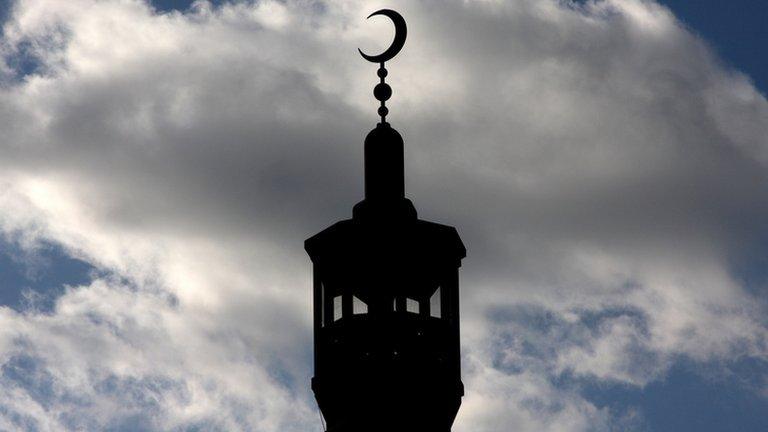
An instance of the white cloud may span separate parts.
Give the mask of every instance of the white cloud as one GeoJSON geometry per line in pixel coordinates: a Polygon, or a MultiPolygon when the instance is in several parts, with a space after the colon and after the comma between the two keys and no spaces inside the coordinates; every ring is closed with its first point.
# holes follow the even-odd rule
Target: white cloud
{"type": "MultiPolygon", "coordinates": [[[[0,308],[0,361],[29,379],[4,374],[0,405],[13,413],[0,428],[33,422],[42,430],[118,427],[170,430],[202,425],[218,430],[320,430],[310,393],[309,265],[300,241],[337,219],[348,217],[362,190],[362,138],[376,120],[372,91],[376,68],[357,57],[356,46],[372,51],[392,35],[386,23],[363,20],[380,2],[248,2],[218,7],[199,1],[190,12],[157,15],[142,1],[62,1],[20,0],[6,28],[1,52],[9,59],[25,48],[40,61],[39,72],[15,81],[9,67],[0,96],[0,227],[28,249],[49,240],[111,275],[66,291],[51,314],[0,308]]],[[[409,194],[424,217],[458,225],[470,250],[462,273],[467,396],[455,429],[577,431],[635,427],[639,414],[600,411],[576,392],[559,388],[550,379],[563,373],[637,386],[660,378],[679,355],[703,361],[748,355],[766,359],[765,305],[743,289],[731,273],[731,260],[752,234],[764,234],[768,103],[743,75],[723,68],[701,41],[684,29],[666,9],[651,1],[617,0],[576,3],[548,0],[473,2],[425,1],[390,4],[407,16],[410,34],[405,50],[390,64],[391,120],[406,138],[409,194]]]]}

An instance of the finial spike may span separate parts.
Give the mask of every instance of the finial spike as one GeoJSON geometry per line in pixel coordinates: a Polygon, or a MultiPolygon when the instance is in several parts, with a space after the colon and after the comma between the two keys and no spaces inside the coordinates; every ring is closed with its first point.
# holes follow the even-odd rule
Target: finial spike
{"type": "Polygon", "coordinates": [[[390,86],[384,82],[388,73],[384,65],[383,61],[376,74],[380,77],[380,83],[375,86],[373,91],[375,98],[382,103],[378,109],[378,113],[381,118],[381,122],[382,124],[386,123],[386,116],[388,113],[388,109],[386,106],[386,101],[392,96],[392,90],[390,86]]]}
{"type": "Polygon", "coordinates": [[[373,91],[375,98],[381,102],[378,113],[381,118],[380,124],[387,125],[386,118],[389,112],[385,102],[392,96],[392,89],[385,81],[388,72],[385,66],[385,62],[393,58],[401,50],[404,45],[407,33],[407,27],[404,19],[398,12],[388,9],[382,9],[371,14],[368,18],[377,15],[383,15],[389,17],[393,22],[395,26],[395,37],[391,45],[387,50],[380,54],[375,56],[371,56],[364,53],[359,49],[358,50],[365,59],[372,62],[381,64],[376,74],[380,77],[380,82],[375,86],[373,91]]]}

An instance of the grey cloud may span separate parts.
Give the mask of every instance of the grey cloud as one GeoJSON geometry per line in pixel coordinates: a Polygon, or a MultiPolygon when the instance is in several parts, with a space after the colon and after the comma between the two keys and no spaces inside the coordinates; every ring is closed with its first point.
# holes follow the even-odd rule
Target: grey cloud
{"type": "MultiPolygon", "coordinates": [[[[597,430],[616,421],[575,394],[560,393],[550,382],[552,371],[572,370],[581,375],[641,385],[660,376],[677,353],[701,359],[750,355],[766,359],[764,311],[730,274],[730,259],[741,254],[751,238],[768,232],[765,194],[768,103],[743,75],[723,67],[703,43],[656,3],[630,0],[577,3],[548,0],[512,2],[423,1],[394,4],[407,17],[411,33],[406,49],[390,66],[392,121],[406,139],[408,192],[423,217],[458,226],[470,251],[463,272],[468,383],[476,385],[462,417],[486,431],[501,430],[503,421],[526,430],[597,430]],[[546,425],[530,417],[536,406],[559,407],[546,425]],[[535,394],[527,395],[493,384],[498,373],[504,385],[527,384],[535,394]],[[517,318],[499,323],[493,310],[512,310],[517,318]],[[654,367],[637,367],[632,359],[652,358],[654,367]],[[524,339],[523,344],[494,336],[496,331],[524,339]],[[556,324],[550,332],[539,327],[539,318],[556,324]],[[479,406],[498,396],[506,405],[479,406]]],[[[343,2],[327,3],[320,14],[312,2],[262,2],[210,7],[203,3],[187,14],[156,15],[140,4],[38,1],[15,10],[6,44],[47,39],[64,27],[62,43],[40,45],[39,57],[47,67],[0,92],[4,186],[2,227],[61,244],[95,264],[137,282],[137,297],[167,293],[179,303],[155,305],[179,321],[156,323],[164,332],[155,341],[174,335],[174,325],[193,327],[183,337],[220,349],[268,376],[283,377],[290,385],[266,378],[267,393],[308,406],[308,264],[301,248],[302,239],[337,219],[346,218],[362,193],[362,139],[376,121],[371,89],[376,68],[356,57],[356,47],[373,38],[364,19],[374,3],[343,2]]],[[[232,376],[220,370],[233,364],[206,356],[217,406],[232,407],[222,427],[271,430],[291,415],[285,409],[220,386],[232,376]],[[242,421],[239,407],[257,400],[264,408],[242,421]]],[[[58,315],[78,297],[100,293],[110,301],[123,301],[119,283],[104,288],[80,287],[62,300],[58,315]]],[[[155,350],[182,363],[188,358],[136,336],[127,352],[155,350]]],[[[145,394],[146,372],[137,360],[129,376],[117,381],[145,394]]],[[[157,425],[192,425],[195,421],[172,409],[157,425]]],[[[191,399],[177,398],[177,403],[196,406],[207,398],[200,389],[191,399]]],[[[163,370],[174,382],[187,365],[163,370]]],[[[49,327],[34,329],[42,350],[49,327]]],[[[68,316],[87,329],[86,313],[68,316]]],[[[36,317],[24,315],[13,318],[17,326],[36,317]]],[[[132,332],[129,318],[113,325],[132,332]]],[[[210,409],[201,409],[200,419],[215,418],[210,409]]],[[[123,346],[104,335],[104,346],[123,346]]],[[[106,415],[96,408],[83,416],[106,415]]]]}

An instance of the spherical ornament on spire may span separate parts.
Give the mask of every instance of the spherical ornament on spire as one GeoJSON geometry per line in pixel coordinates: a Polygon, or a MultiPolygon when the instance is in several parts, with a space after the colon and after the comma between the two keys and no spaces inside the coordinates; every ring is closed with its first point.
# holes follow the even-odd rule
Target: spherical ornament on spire
{"type": "Polygon", "coordinates": [[[384,83],[380,83],[375,86],[373,91],[374,97],[378,100],[383,102],[389,100],[392,94],[392,89],[388,84],[384,83]]]}

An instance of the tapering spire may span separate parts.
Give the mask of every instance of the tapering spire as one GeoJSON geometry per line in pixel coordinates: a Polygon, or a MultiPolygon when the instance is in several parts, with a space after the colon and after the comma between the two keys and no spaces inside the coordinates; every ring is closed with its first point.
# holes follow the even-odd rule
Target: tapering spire
{"type": "Polygon", "coordinates": [[[407,31],[405,20],[399,13],[389,9],[382,9],[371,14],[368,18],[377,15],[384,15],[391,19],[395,26],[395,37],[390,47],[381,54],[374,56],[368,55],[359,50],[365,60],[380,64],[377,72],[380,82],[374,87],[373,94],[380,103],[378,111],[381,120],[373,130],[366,137],[364,146],[365,186],[365,200],[355,207],[355,217],[379,217],[388,218],[405,216],[411,218],[416,218],[416,212],[411,202],[405,198],[404,175],[404,142],[402,136],[385,120],[389,111],[385,104],[392,94],[392,88],[384,81],[388,74],[384,63],[393,58],[402,48],[405,42],[407,31]]]}

